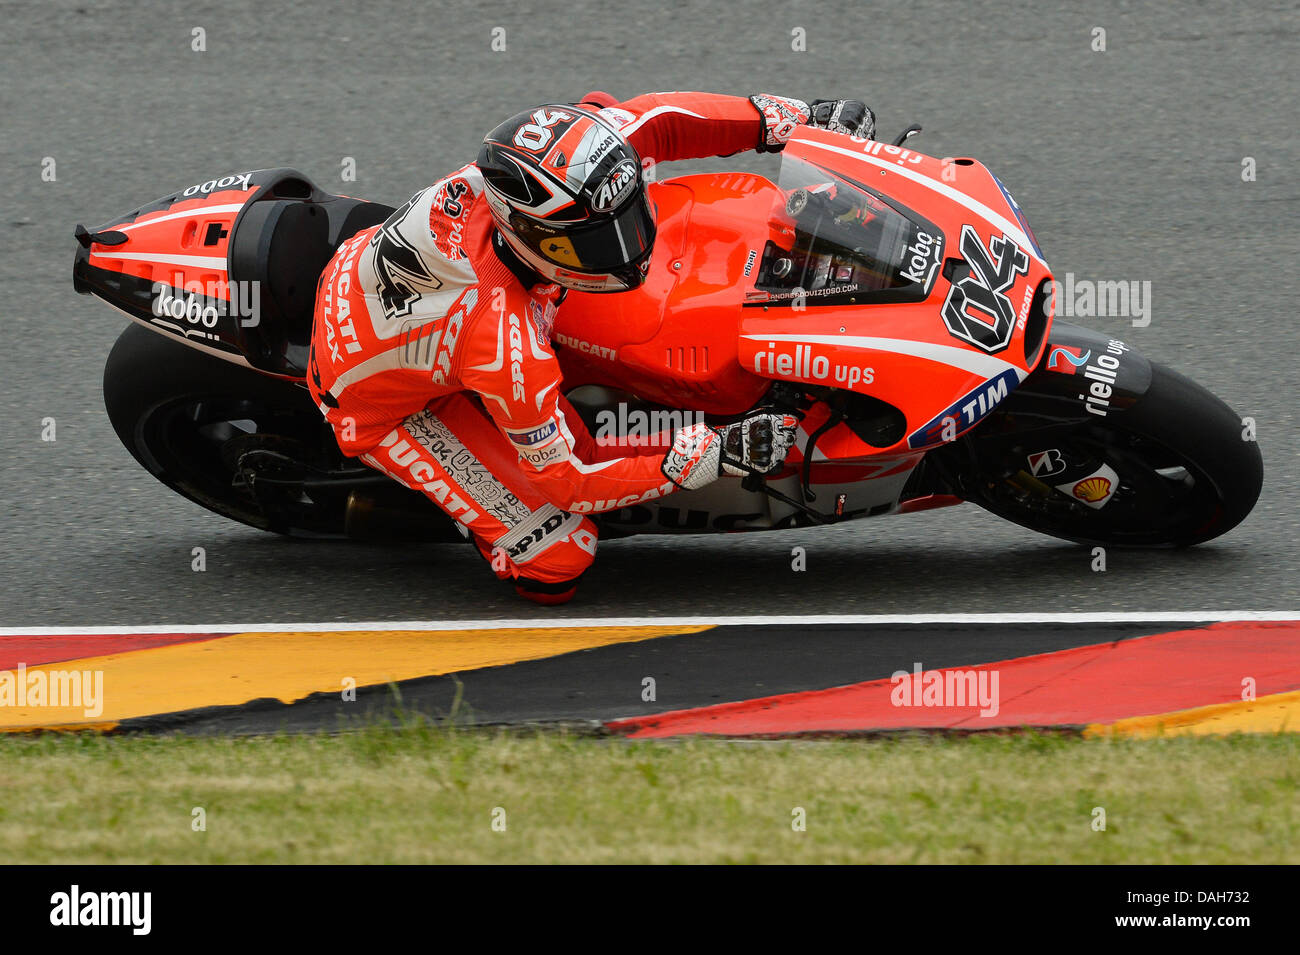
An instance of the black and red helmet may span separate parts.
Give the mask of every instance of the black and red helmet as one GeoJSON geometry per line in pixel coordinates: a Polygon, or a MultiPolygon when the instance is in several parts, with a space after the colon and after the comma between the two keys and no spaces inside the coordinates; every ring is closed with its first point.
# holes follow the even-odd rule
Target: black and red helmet
{"type": "Polygon", "coordinates": [[[639,156],[615,126],[589,106],[547,105],[516,115],[490,132],[484,139],[476,164],[484,177],[489,207],[503,238],[515,254],[546,279],[575,290],[591,292],[623,291],[643,284],[654,242],[655,224],[642,177],[639,156]]]}

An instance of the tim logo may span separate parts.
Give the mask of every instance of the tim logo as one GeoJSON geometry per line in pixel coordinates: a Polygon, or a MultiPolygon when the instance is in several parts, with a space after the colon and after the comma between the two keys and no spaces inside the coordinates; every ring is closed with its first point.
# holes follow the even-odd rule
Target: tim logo
{"type": "Polygon", "coordinates": [[[971,225],[963,225],[960,242],[961,253],[969,267],[969,274],[951,286],[942,310],[944,320],[952,336],[994,354],[1009,345],[1015,328],[1016,314],[1014,306],[1005,293],[1013,286],[1018,275],[1028,274],[1029,256],[1006,235],[994,237],[986,248],[971,225]]]}
{"type": "Polygon", "coordinates": [[[1065,374],[1078,374],[1088,361],[1090,357],[1091,351],[1085,352],[1081,349],[1067,346],[1053,346],[1049,354],[1046,366],[1048,370],[1065,374]]]}
{"type": "Polygon", "coordinates": [[[507,436],[514,444],[529,447],[541,443],[555,434],[557,430],[556,423],[552,420],[537,428],[524,431],[506,431],[507,436]]]}

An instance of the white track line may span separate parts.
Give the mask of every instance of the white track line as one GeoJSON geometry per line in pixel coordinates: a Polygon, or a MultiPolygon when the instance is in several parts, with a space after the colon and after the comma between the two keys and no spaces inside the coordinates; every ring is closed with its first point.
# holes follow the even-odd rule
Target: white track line
{"type": "Polygon", "coordinates": [[[1184,623],[1300,621],[1300,611],[1166,611],[1158,612],[968,613],[788,616],[707,616],[572,618],[539,616],[527,619],[447,620],[307,623],[116,626],[102,627],[0,627],[0,636],[84,636],[177,633],[331,632],[575,628],[711,626],[734,625],[881,625],[1034,624],[1184,623]]]}

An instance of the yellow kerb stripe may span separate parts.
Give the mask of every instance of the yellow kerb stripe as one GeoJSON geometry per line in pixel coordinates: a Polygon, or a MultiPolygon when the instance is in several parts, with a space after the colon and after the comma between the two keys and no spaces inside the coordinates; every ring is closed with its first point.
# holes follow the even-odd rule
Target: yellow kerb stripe
{"type": "Polygon", "coordinates": [[[1165,735],[1202,735],[1240,732],[1271,733],[1300,731],[1300,690],[1284,693],[1267,695],[1256,700],[1212,705],[1169,713],[1129,718],[1106,724],[1091,724],[1085,728],[1084,735],[1092,737],[1115,736],[1151,737],[1165,735]]]}
{"type": "Polygon", "coordinates": [[[359,687],[546,658],[583,649],[709,630],[710,626],[668,627],[651,626],[496,630],[243,633],[208,641],[160,647],[49,664],[27,669],[28,677],[39,671],[103,670],[103,711],[88,716],[81,707],[32,707],[0,706],[0,729],[100,727],[131,718],[215,706],[238,704],[265,697],[289,703],[317,692],[341,692],[348,677],[359,687]]]}

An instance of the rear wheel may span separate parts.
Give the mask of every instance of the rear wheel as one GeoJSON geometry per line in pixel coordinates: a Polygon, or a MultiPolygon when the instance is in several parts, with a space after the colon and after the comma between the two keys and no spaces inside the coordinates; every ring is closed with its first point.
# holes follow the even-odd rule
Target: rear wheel
{"type": "Polygon", "coordinates": [[[259,529],[310,536],[343,536],[347,491],[278,493],[254,487],[241,477],[239,463],[249,452],[276,455],[288,468],[306,466],[329,467],[341,460],[331,433],[304,386],[263,375],[175,342],[134,323],[120,335],[107,360],[104,379],[105,406],[116,433],[133,457],[163,483],[190,500],[218,514],[259,529]]]}
{"type": "Polygon", "coordinates": [[[1256,441],[1247,438],[1241,417],[1213,394],[1179,373],[1153,363],[1150,389],[1133,408],[1106,418],[1018,435],[983,428],[944,457],[943,465],[962,497],[1012,522],[1049,535],[1080,543],[1128,546],[1188,546],[1216,538],[1239,524],[1253,508],[1262,486],[1262,458],[1256,441]],[[1120,478],[1113,497],[1098,509],[1072,499],[1026,471],[1028,457],[1050,448],[1069,461],[1100,461],[1113,468],[1120,478]]]}

